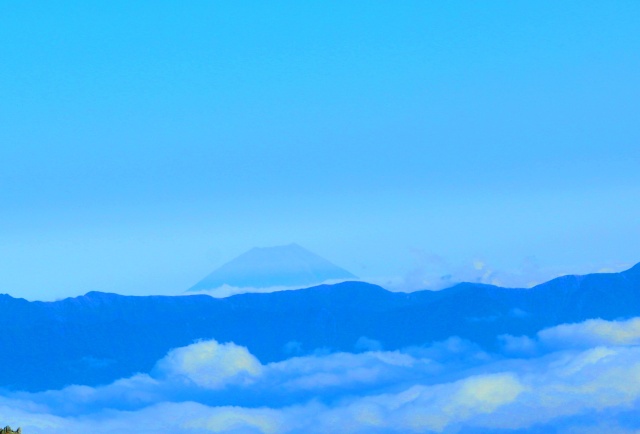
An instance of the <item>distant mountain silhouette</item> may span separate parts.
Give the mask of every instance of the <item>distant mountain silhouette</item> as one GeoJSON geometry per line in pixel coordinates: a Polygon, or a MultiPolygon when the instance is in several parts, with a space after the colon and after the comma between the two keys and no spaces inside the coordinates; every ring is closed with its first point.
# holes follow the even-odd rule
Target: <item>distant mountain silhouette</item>
{"type": "Polygon", "coordinates": [[[640,315],[640,264],[621,273],[561,277],[529,289],[512,289],[480,284],[462,283],[441,291],[422,291],[411,293],[394,293],[364,282],[349,282],[264,294],[244,294],[218,299],[204,295],[135,297],[97,292],[53,302],[31,302],[0,294],[0,309],[3,313],[3,323],[0,329],[0,347],[10,352],[11,356],[0,358],[0,387],[38,391],[74,384],[99,385],[140,372],[146,372],[172,348],[188,345],[197,339],[215,339],[221,342],[231,341],[246,347],[264,363],[281,360],[322,348],[332,351],[354,351],[361,336],[376,340],[387,350],[435,342],[455,335],[470,340],[489,350],[496,348],[499,334],[532,335],[544,328],[563,323],[583,321],[590,318],[621,319],[640,315]]]}
{"type": "Polygon", "coordinates": [[[294,243],[284,246],[254,248],[223,265],[188,290],[197,291],[217,288],[225,284],[230,286],[262,288],[271,287],[300,287],[320,284],[326,281],[356,279],[356,276],[294,243]]]}

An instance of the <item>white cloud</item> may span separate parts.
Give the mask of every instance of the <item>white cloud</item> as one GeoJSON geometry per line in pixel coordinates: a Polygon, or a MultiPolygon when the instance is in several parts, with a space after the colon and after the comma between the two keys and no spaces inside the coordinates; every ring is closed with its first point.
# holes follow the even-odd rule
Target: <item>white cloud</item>
{"type": "Polygon", "coordinates": [[[250,353],[245,347],[238,346],[232,343],[221,344],[213,340],[211,341],[199,342],[188,346],[175,349],[169,352],[166,357],[159,361],[156,368],[159,372],[173,378],[182,379],[204,388],[218,389],[232,383],[248,383],[261,374],[262,366],[257,358],[250,353]]]}
{"type": "Polygon", "coordinates": [[[252,432],[270,434],[289,432],[304,424],[304,418],[300,418],[300,422],[296,423],[297,416],[308,416],[309,411],[301,411],[295,408],[284,410],[277,410],[266,408],[251,409],[235,407],[223,407],[211,409],[199,417],[195,417],[182,425],[183,429],[202,429],[208,432],[236,432],[241,433],[252,432]]]}
{"type": "Polygon", "coordinates": [[[381,343],[377,340],[371,339],[365,336],[361,336],[356,342],[354,348],[355,350],[360,352],[363,351],[381,351],[383,347],[381,343]]]}
{"type": "Polygon", "coordinates": [[[397,352],[370,352],[358,354],[344,353],[336,353],[323,356],[311,356],[295,358],[265,366],[265,382],[274,383],[290,392],[336,388],[343,389],[360,388],[366,385],[379,385],[400,381],[409,377],[411,373],[419,373],[423,374],[428,371],[434,372],[435,367],[430,360],[419,359],[397,352]]]}
{"type": "Polygon", "coordinates": [[[526,336],[519,336],[503,335],[498,337],[503,352],[510,356],[530,356],[535,355],[538,351],[538,342],[526,336]]]}
{"type": "Polygon", "coordinates": [[[586,348],[601,345],[640,345],[640,318],[634,318],[624,321],[607,321],[600,319],[594,319],[576,324],[565,324],[544,330],[538,333],[539,338],[542,343],[553,348],[581,347],[586,348]]]}

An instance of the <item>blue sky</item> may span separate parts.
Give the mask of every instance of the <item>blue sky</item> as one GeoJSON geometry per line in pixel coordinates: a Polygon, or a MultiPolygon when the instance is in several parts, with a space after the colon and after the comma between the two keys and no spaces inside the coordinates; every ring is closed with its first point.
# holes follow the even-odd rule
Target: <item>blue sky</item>
{"type": "Polygon", "coordinates": [[[132,294],[177,293],[187,288],[221,264],[252,247],[297,243],[366,279],[408,289],[431,285],[442,275],[521,285],[559,273],[620,269],[640,260],[640,159],[637,115],[640,111],[640,4],[634,1],[596,2],[337,2],[149,2],[0,2],[0,291],[32,299],[49,299],[97,290],[132,294]]]}

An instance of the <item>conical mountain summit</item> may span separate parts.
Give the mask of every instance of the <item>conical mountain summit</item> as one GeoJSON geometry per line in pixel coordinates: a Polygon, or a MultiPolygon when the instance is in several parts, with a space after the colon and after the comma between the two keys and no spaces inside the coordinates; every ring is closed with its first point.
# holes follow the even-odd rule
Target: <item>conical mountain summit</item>
{"type": "Polygon", "coordinates": [[[358,278],[346,270],[311,252],[292,242],[290,245],[261,248],[254,248],[242,254],[214,271],[188,290],[194,291],[214,289],[226,285],[237,287],[251,287],[255,288],[305,286],[315,285],[331,280],[357,279],[358,278]]]}

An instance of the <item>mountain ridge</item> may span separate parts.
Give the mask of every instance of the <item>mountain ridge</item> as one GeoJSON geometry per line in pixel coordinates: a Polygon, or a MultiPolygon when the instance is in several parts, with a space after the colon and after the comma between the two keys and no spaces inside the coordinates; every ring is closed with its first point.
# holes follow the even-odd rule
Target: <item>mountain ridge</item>
{"type": "Polygon", "coordinates": [[[0,298],[0,306],[8,319],[0,329],[0,346],[11,349],[15,357],[0,358],[0,387],[36,391],[58,388],[71,384],[101,385],[142,372],[149,372],[157,361],[173,348],[188,345],[199,339],[214,339],[244,346],[264,363],[279,361],[298,355],[309,354],[319,350],[356,352],[358,340],[363,337],[379,342],[383,348],[390,350],[441,341],[453,336],[468,340],[489,351],[495,349],[501,334],[533,336],[542,329],[563,323],[578,322],[593,318],[622,319],[640,315],[640,275],[636,266],[621,273],[599,273],[582,276],[565,276],[528,289],[507,288],[475,283],[461,283],[440,291],[390,292],[379,286],[363,282],[350,282],[269,293],[240,294],[220,299],[198,294],[178,296],[130,296],[92,291],[84,295],[51,302],[29,301],[5,295],[0,298]]]}

